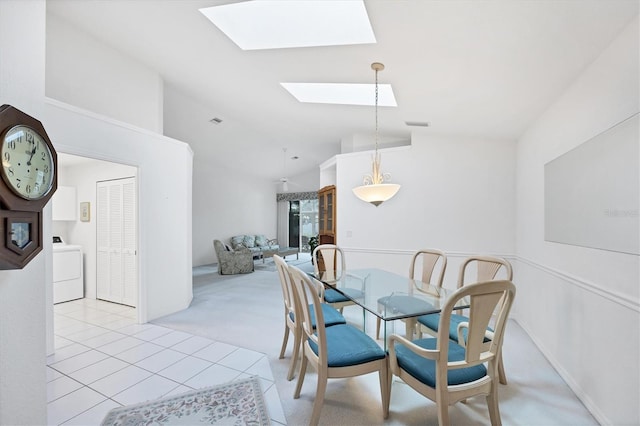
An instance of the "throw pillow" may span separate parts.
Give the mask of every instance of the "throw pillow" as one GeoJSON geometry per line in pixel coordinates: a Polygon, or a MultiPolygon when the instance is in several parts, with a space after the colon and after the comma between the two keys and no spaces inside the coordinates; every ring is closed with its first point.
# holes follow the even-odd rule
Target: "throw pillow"
{"type": "Polygon", "coordinates": [[[268,245],[266,237],[263,235],[257,235],[255,239],[255,243],[257,247],[263,247],[268,245]]]}
{"type": "Polygon", "coordinates": [[[255,236],[253,235],[245,235],[243,241],[244,246],[248,248],[252,248],[255,247],[255,236]]]}
{"type": "Polygon", "coordinates": [[[238,250],[244,247],[243,243],[244,237],[244,235],[238,235],[240,236],[236,236],[232,237],[231,242],[232,247],[234,250],[238,250]]]}

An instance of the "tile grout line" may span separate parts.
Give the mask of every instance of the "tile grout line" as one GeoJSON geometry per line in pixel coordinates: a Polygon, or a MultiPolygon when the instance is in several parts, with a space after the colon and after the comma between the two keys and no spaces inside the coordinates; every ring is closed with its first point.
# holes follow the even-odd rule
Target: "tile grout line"
{"type": "MultiPolygon", "coordinates": [[[[107,315],[120,316],[109,323],[122,320],[127,320],[132,318],[118,314],[101,310],[92,306],[76,304],[78,309],[69,311],[65,313],[55,313],[55,315],[90,326],[84,330],[79,330],[77,334],[95,327],[104,329],[104,333],[82,339],[78,338],[74,339],[55,333],[56,336],[72,343],[55,349],[59,350],[72,345],[78,345],[87,349],[74,355],[57,360],[51,364],[47,363],[47,367],[61,376],[46,382],[49,383],[64,377],[80,385],[78,389],[66,393],[46,403],[50,404],[60,399],[84,388],[89,389],[105,399],[93,405],[65,420],[61,424],[69,421],[93,409],[97,406],[107,401],[111,401],[119,406],[124,406],[114,399],[115,396],[155,376],[169,381],[176,385],[158,398],[164,397],[181,386],[193,390],[197,389],[185,383],[215,365],[235,371],[240,375],[244,374],[257,375],[262,379],[270,384],[263,392],[267,391],[275,385],[275,381],[261,376],[255,373],[247,372],[268,356],[264,353],[248,350],[260,355],[255,361],[242,370],[219,363],[243,348],[233,345],[234,349],[214,362],[195,354],[217,343],[228,344],[210,339],[208,344],[190,353],[181,351],[173,348],[197,336],[190,333],[179,331],[189,336],[176,342],[170,346],[160,345],[153,341],[177,331],[170,328],[149,323],[146,329],[161,328],[168,330],[168,332],[158,336],[152,340],[145,340],[138,337],[134,334],[125,334],[119,331],[130,326],[126,325],[117,329],[109,329],[100,323],[99,317],[91,319],[92,323],[65,314],[81,311],[89,312],[94,311],[103,312],[107,315]],[[116,355],[146,344],[158,345],[162,349],[135,362],[138,363],[155,355],[169,349],[185,356],[165,366],[157,372],[152,371],[120,358],[116,355]],[[91,385],[98,381],[124,370],[132,365],[150,374],[151,375],[119,391],[112,396],[108,396],[92,387],[91,385]],[[110,358],[123,362],[125,366],[87,384],[81,382],[70,375],[85,368],[91,367],[110,358]],[[162,375],[160,372],[190,357],[210,364],[203,369],[190,376],[181,382],[162,375]],[[90,351],[94,351],[107,357],[82,367],[77,370],[65,373],[57,369],[54,365],[90,351]],[[120,341],[128,337],[136,338],[142,342],[115,354],[104,353],[100,348],[120,341]],[[96,347],[87,346],[85,342],[110,332],[121,334],[122,337],[96,347]]],[[[74,324],[55,331],[59,331],[78,325],[74,324]]],[[[136,334],[142,333],[146,330],[139,330],[136,334]]]]}

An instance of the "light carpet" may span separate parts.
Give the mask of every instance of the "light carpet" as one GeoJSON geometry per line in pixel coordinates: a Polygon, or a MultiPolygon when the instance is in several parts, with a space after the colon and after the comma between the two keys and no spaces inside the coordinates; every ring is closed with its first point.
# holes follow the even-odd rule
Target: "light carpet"
{"type": "Polygon", "coordinates": [[[102,423],[103,426],[177,425],[192,425],[205,424],[237,426],[243,425],[256,426],[269,425],[270,421],[258,376],[234,381],[224,384],[192,391],[166,398],[159,399],[139,404],[121,407],[113,409],[108,413],[102,423]]]}
{"type": "MultiPolygon", "coordinates": [[[[288,425],[304,425],[309,423],[316,389],[317,377],[312,369],[308,370],[299,400],[292,398],[297,378],[292,381],[286,380],[291,355],[292,337],[284,359],[278,359],[284,328],[284,310],[278,273],[258,269],[255,273],[229,276],[219,276],[213,266],[194,268],[193,285],[193,300],[189,309],[152,321],[156,324],[264,353],[268,358],[288,425]]],[[[499,385],[500,410],[503,424],[540,426],[553,425],[598,425],[595,420],[548,362],[517,322],[510,320],[506,332],[503,354],[509,385],[499,385]]],[[[390,417],[383,420],[377,373],[358,377],[329,380],[319,424],[333,425],[437,425],[437,412],[434,404],[418,394],[398,379],[394,379],[391,395],[390,417]]],[[[485,397],[470,398],[467,404],[457,404],[449,408],[452,425],[490,425],[485,397]]],[[[343,312],[348,321],[358,326],[362,325],[362,310],[356,307],[347,307],[343,312]]],[[[367,330],[375,330],[375,319],[368,315],[367,330]]],[[[313,265],[302,263],[304,269],[313,265]]],[[[404,326],[400,322],[398,332],[404,326]]]]}
{"type": "MultiPolygon", "coordinates": [[[[297,260],[292,256],[288,259],[284,258],[288,265],[292,265],[297,267],[308,272],[313,272],[313,266],[309,255],[301,253],[297,260]]],[[[255,271],[268,271],[273,272],[277,271],[275,263],[272,258],[267,258],[264,263],[260,260],[255,262],[255,271]]]]}

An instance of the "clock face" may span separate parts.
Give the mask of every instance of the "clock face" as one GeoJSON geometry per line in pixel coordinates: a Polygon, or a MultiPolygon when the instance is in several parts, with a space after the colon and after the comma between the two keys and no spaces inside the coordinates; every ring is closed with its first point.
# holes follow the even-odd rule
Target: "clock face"
{"type": "Polygon", "coordinates": [[[2,159],[2,166],[0,170],[5,181],[18,196],[28,200],[37,200],[47,195],[51,188],[54,177],[54,164],[51,152],[47,144],[37,132],[28,126],[19,125],[12,128],[5,134],[1,144],[0,154],[2,159]]]}

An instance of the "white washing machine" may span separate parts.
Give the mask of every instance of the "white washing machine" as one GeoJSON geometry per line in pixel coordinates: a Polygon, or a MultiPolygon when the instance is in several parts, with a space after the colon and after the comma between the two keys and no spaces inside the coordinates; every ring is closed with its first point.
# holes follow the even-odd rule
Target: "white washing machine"
{"type": "Polygon", "coordinates": [[[53,243],[53,304],[83,298],[84,296],[83,267],[83,260],[82,247],[78,245],[69,245],[62,242],[53,243]]]}

